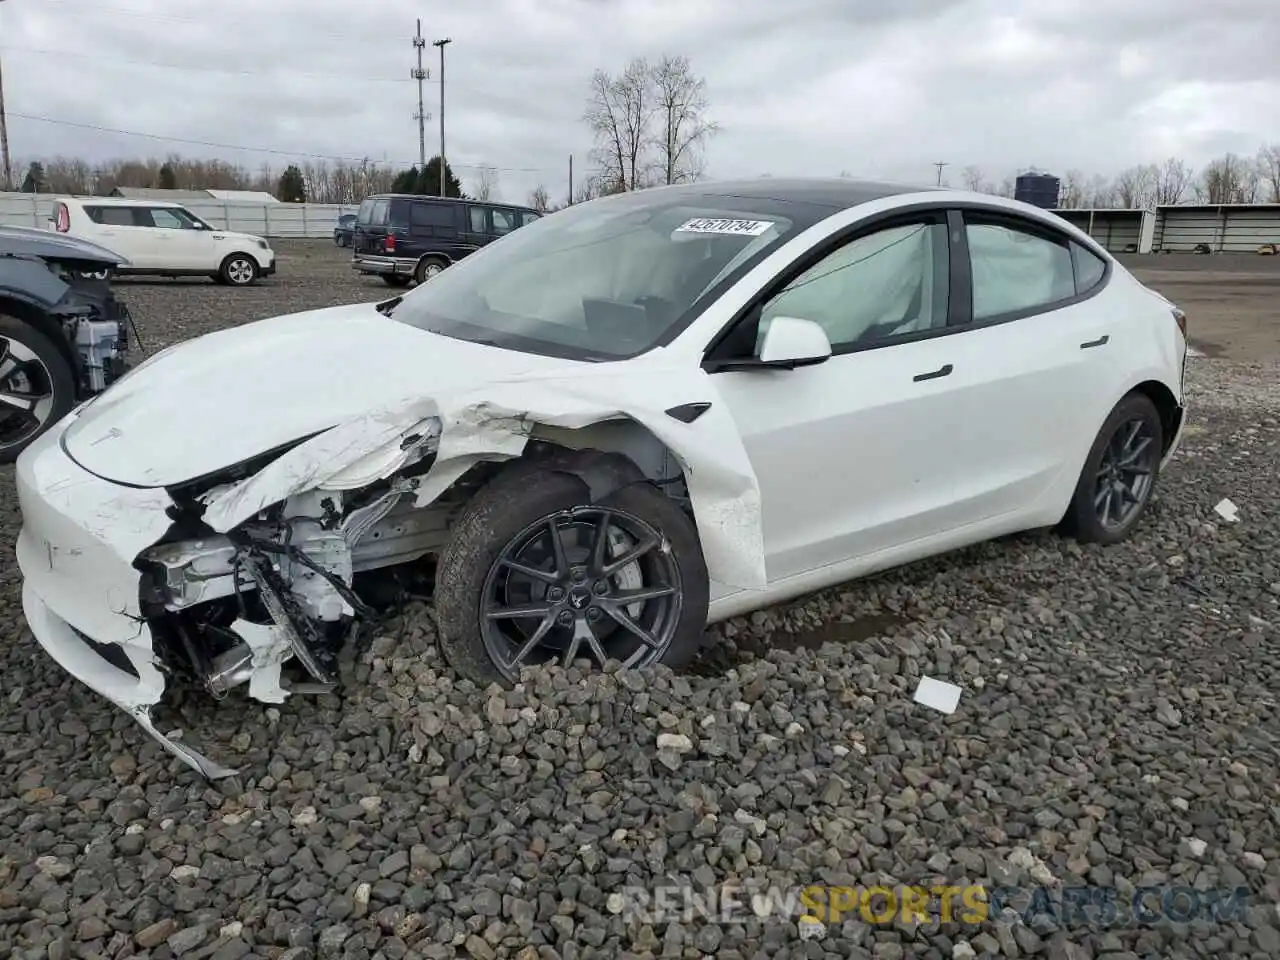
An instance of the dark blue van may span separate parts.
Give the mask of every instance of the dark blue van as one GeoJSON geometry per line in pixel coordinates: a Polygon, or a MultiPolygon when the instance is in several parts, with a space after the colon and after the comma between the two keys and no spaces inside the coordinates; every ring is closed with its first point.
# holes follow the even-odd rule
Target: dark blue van
{"type": "Polygon", "coordinates": [[[390,286],[406,286],[412,281],[423,282],[468,254],[541,216],[534,209],[499,203],[415,195],[386,194],[370,196],[362,202],[353,230],[353,268],[362,274],[380,276],[390,286]]]}

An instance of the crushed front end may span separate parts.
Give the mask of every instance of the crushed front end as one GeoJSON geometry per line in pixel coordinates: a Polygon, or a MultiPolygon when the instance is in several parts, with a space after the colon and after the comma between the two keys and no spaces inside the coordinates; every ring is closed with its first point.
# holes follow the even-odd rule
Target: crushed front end
{"type": "Polygon", "coordinates": [[[151,716],[170,682],[201,688],[220,700],[239,685],[261,703],[281,703],[289,694],[323,692],[337,681],[337,653],[379,615],[357,591],[356,575],[370,575],[371,595],[388,597],[385,569],[436,551],[446,539],[451,498],[421,509],[415,502],[423,474],[432,466],[431,438],[425,436],[390,476],[351,491],[308,491],[289,496],[220,534],[203,520],[209,502],[253,478],[287,451],[273,451],[211,477],[168,489],[124,487],[101,479],[80,467],[63,449],[62,437],[72,416],[42,437],[19,458],[16,482],[24,522],[17,547],[26,617],[36,640],[66,671],[129,713],[170,752],[211,779],[235,772],[157,729],[151,716]],[[281,671],[291,661],[303,676],[290,682],[281,671]]]}
{"type": "Polygon", "coordinates": [[[88,275],[64,265],[54,263],[49,265],[69,286],[62,300],[48,312],[62,326],[64,334],[78,361],[77,399],[86,399],[100,393],[128,371],[129,329],[133,328],[136,342],[136,325],[128,308],[116,295],[110,284],[109,271],[88,275]]]}

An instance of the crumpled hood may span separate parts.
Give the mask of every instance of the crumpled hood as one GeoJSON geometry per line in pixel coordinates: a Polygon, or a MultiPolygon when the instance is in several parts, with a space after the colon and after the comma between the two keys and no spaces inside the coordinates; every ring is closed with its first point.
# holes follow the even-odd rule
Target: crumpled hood
{"type": "Polygon", "coordinates": [[[281,316],[205,335],[171,348],[136,368],[80,411],[63,436],[66,450],[82,467],[107,480],[139,487],[168,486],[209,474],[385,406],[442,391],[477,387],[488,381],[579,366],[568,361],[495,348],[434,335],[383,316],[369,303],[281,316]]]}

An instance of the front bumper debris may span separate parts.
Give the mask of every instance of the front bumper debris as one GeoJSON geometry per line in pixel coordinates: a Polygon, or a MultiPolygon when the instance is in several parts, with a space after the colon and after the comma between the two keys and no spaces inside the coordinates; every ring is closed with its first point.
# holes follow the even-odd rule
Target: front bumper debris
{"type": "Polygon", "coordinates": [[[171,522],[165,512],[173,504],[165,491],[120,487],[80,469],[62,450],[60,443],[70,417],[41,436],[19,459],[14,477],[24,522],[15,551],[23,577],[23,608],[30,630],[41,647],[68,673],[134,717],[166,750],[214,780],[235,773],[155,728],[150,714],[165,690],[165,679],[155,661],[151,631],[139,612],[139,573],[131,563],[141,551],[162,537],[171,522]]]}

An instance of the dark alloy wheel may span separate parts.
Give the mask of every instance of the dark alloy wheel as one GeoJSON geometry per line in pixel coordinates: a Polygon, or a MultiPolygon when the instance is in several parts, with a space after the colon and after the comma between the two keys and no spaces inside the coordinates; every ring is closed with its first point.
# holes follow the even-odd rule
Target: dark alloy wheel
{"type": "Polygon", "coordinates": [[[0,463],[10,463],[51,425],[61,419],[74,406],[75,396],[74,375],[66,359],[56,345],[40,332],[15,317],[0,315],[0,463]]]}
{"type": "Polygon", "coordinates": [[[706,621],[709,583],[694,524],[675,502],[647,482],[624,487],[598,503],[591,503],[585,483],[565,473],[532,470],[520,465],[494,480],[468,503],[437,566],[435,599],[442,652],[459,673],[480,683],[518,681],[522,667],[557,664],[566,667],[583,658],[600,667],[610,659],[635,669],[659,662],[675,668],[689,661],[698,650],[706,621]]]}
{"type": "Polygon", "coordinates": [[[1081,541],[1114,544],[1126,538],[1148,505],[1157,484],[1163,450],[1163,425],[1156,407],[1147,396],[1135,393],[1128,396],[1115,408],[1101,429],[1080,477],[1064,526],[1081,541]]]}
{"type": "Polygon", "coordinates": [[[557,661],[567,668],[577,657],[589,655],[599,665],[612,658],[634,668],[660,660],[678,628],[681,602],[678,564],[671,553],[662,549],[664,538],[651,524],[623,512],[597,507],[580,507],[539,519],[509,540],[487,576],[482,597],[481,626],[486,652],[507,679],[517,679],[521,666],[557,661]]]}

